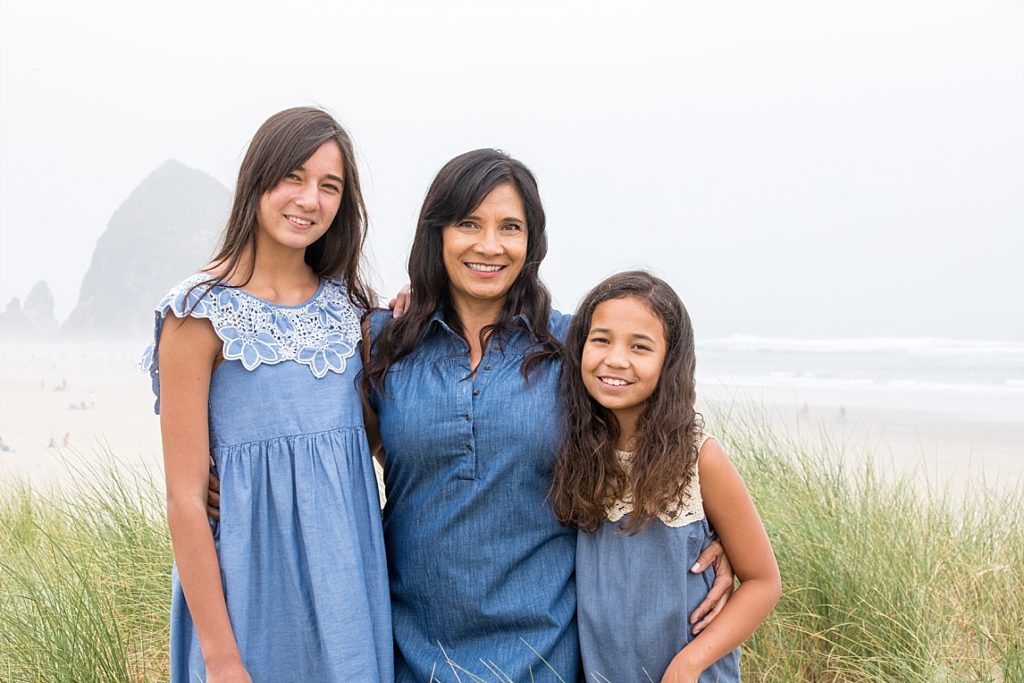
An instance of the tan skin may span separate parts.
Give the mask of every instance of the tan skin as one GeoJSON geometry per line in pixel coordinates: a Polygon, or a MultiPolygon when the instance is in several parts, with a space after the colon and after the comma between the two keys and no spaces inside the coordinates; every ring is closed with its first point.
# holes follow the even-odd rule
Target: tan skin
{"type": "MultiPolygon", "coordinates": [[[[496,187],[472,213],[457,224],[444,228],[445,262],[451,284],[450,291],[453,305],[464,326],[463,335],[469,344],[470,364],[474,372],[482,358],[483,348],[480,342],[480,330],[498,320],[509,288],[521,269],[528,237],[528,228],[521,199],[513,186],[507,184],[496,187]],[[500,268],[496,275],[480,274],[480,265],[500,268]]],[[[720,543],[714,541],[701,554],[690,571],[701,573],[709,566],[715,566],[716,580],[707,597],[689,617],[695,633],[700,633],[717,617],[729,600],[733,587],[731,564],[720,543]]],[[[371,451],[380,464],[385,456],[381,445],[377,415],[364,399],[364,420],[371,451]]],[[[209,476],[209,515],[216,519],[219,513],[219,483],[214,475],[209,476]]],[[[408,288],[403,288],[394,302],[394,312],[397,317],[404,313],[410,294],[408,288]]],[[[363,337],[364,363],[368,361],[369,324],[364,322],[363,337]]]]}
{"type": "MultiPolygon", "coordinates": [[[[222,359],[222,343],[207,320],[189,317],[168,319],[163,326],[159,345],[161,426],[167,494],[167,519],[180,580],[203,654],[208,683],[251,683],[229,620],[212,533],[207,516],[210,446],[208,416],[210,378],[222,359]]],[[[252,269],[244,290],[262,298],[286,305],[300,304],[315,293],[320,279],[304,262],[305,248],[325,232],[333,220],[340,203],[343,170],[340,149],[330,141],[261,197],[256,235],[256,259],[250,250],[235,273],[225,273],[227,282],[241,282],[252,269]]],[[[206,271],[218,275],[214,263],[206,271]]]]}
{"type": "Polygon", "coordinates": [[[202,647],[210,681],[251,681],[244,668],[228,616],[213,539],[204,509],[204,484],[207,474],[206,459],[193,456],[209,450],[207,413],[210,378],[222,344],[206,321],[189,318],[176,322],[168,320],[161,336],[159,359],[161,370],[161,424],[167,491],[167,518],[179,574],[202,647]]]}
{"type": "MultiPolygon", "coordinates": [[[[767,535],[743,481],[716,440],[708,439],[698,454],[699,483],[706,517],[724,544],[740,582],[739,588],[715,620],[675,656],[661,679],[663,683],[695,683],[704,670],[748,638],[764,620],[781,595],[779,570],[767,535]]],[[[621,431],[616,447],[624,452],[635,449],[635,425],[649,397],[656,389],[668,349],[663,324],[646,303],[634,296],[604,301],[594,308],[590,330],[582,353],[581,366],[582,378],[588,393],[616,417],[621,431]]]]}
{"type": "Polygon", "coordinates": [[[701,449],[699,456],[700,488],[706,516],[716,531],[732,561],[740,586],[715,620],[675,656],[662,678],[662,683],[696,683],[703,670],[747,639],[765,619],[781,595],[781,581],[778,566],[766,532],[742,479],[717,441],[709,438],[701,449]]]}

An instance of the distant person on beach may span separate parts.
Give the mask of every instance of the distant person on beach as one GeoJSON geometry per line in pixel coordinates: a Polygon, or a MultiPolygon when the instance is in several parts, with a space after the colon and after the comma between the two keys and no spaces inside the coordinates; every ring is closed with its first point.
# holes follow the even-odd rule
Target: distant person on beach
{"type": "Polygon", "coordinates": [[[739,646],[766,617],[781,594],[779,571],[767,535],[744,484],[717,440],[704,432],[701,417],[695,410],[695,357],[693,329],[682,302],[667,283],[644,272],[626,272],[605,279],[583,299],[566,334],[560,387],[565,409],[566,436],[554,473],[551,496],[556,514],[563,523],[579,529],[576,559],[577,611],[585,680],[638,681],[739,683],[739,646]],[[705,599],[715,578],[711,567],[699,574],[688,571],[717,533],[742,584],[714,622],[695,636],[688,626],[687,616],[705,599]]]}
{"type": "MultiPolygon", "coordinates": [[[[409,312],[395,320],[386,310],[373,313],[364,335],[370,407],[368,430],[379,419],[387,497],[384,513],[395,634],[397,682],[427,681],[451,670],[455,678],[524,681],[577,680],[580,665],[575,582],[576,530],[560,525],[546,498],[561,432],[561,409],[557,395],[561,342],[570,317],[554,311],[538,270],[547,250],[544,213],[534,176],[522,163],[497,150],[481,149],[452,158],[435,176],[421,209],[408,263],[413,295],[409,312]]],[[[732,588],[732,574],[724,571],[717,591],[698,611],[698,616],[716,613],[721,595],[732,588]]],[[[721,546],[712,542],[700,566],[721,555],[721,546]]],[[[619,628],[632,631],[635,624],[623,621],[619,628]]]]}
{"type": "Polygon", "coordinates": [[[175,560],[171,623],[170,670],[172,682],[325,681],[393,681],[393,650],[389,594],[377,488],[362,418],[362,401],[354,380],[360,369],[360,318],[375,300],[359,273],[367,219],[351,142],[341,126],[324,111],[303,106],[274,114],[256,132],[240,168],[233,205],[218,254],[204,270],[177,285],[157,307],[155,338],[143,363],[152,375],[161,422],[167,489],[167,514],[175,560]],[[210,451],[220,480],[220,520],[211,526],[206,511],[210,451]]]}

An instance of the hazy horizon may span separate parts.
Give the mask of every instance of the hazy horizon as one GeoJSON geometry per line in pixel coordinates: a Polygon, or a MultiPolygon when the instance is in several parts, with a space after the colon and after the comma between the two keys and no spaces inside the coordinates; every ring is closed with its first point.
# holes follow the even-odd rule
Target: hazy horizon
{"type": "Polygon", "coordinates": [[[548,216],[549,253],[541,271],[559,307],[568,310],[599,279],[618,270],[644,266],[667,278],[685,300],[702,339],[737,334],[779,337],[929,337],[1024,340],[1024,128],[1024,6],[1017,2],[738,2],[725,5],[583,2],[488,5],[466,2],[396,2],[370,7],[307,2],[286,9],[264,2],[228,7],[189,1],[161,7],[115,2],[0,0],[0,309],[42,279],[52,288],[60,321],[73,309],[94,245],[113,213],[143,178],[169,158],[209,174],[231,190],[243,150],[259,123],[278,109],[301,104],[324,105],[347,126],[356,144],[371,221],[369,268],[384,293],[400,286],[419,203],[436,169],[457,153],[481,146],[501,147],[526,163],[538,177],[548,216]]]}

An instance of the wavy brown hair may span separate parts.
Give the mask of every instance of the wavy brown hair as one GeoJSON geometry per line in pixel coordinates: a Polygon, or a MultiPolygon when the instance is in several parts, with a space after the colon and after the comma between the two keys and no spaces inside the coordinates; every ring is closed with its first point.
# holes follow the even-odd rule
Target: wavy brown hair
{"type": "Polygon", "coordinates": [[[565,438],[555,466],[550,494],[556,515],[563,524],[595,532],[606,520],[606,507],[614,500],[630,496],[634,512],[623,520],[621,528],[630,534],[641,530],[659,514],[671,510],[690,482],[697,457],[696,438],[702,427],[702,418],[695,410],[695,342],[690,317],[678,296],[666,282],[642,270],[612,275],[593,288],[582,301],[569,328],[563,348],[563,363],[559,389],[564,406],[565,438]],[[627,471],[614,451],[621,429],[615,416],[589,395],[582,380],[581,359],[596,307],[604,301],[632,297],[661,320],[668,346],[658,382],[636,423],[635,448],[627,471]]]}
{"type": "Polygon", "coordinates": [[[523,267],[507,294],[498,320],[484,327],[480,334],[481,345],[484,349],[490,338],[505,333],[516,316],[522,316],[528,321],[535,343],[520,367],[524,378],[543,360],[557,358],[561,344],[550,332],[551,297],[539,274],[539,267],[547,251],[546,220],[535,177],[524,164],[501,151],[493,149],[478,149],[455,157],[441,168],[428,190],[421,209],[408,262],[408,273],[413,293],[409,310],[400,318],[388,320],[374,344],[374,353],[364,375],[364,382],[378,392],[384,392],[384,379],[390,367],[412,351],[421,340],[434,313],[441,310],[449,327],[461,334],[464,329],[452,304],[448,276],[443,259],[443,230],[472,214],[490,192],[500,185],[508,183],[516,188],[523,203],[527,226],[527,250],[523,267]]]}
{"type": "Polygon", "coordinates": [[[361,263],[367,225],[367,218],[352,141],[345,129],[327,112],[313,107],[297,107],[281,111],[268,118],[255,133],[240,167],[232,208],[217,251],[209,267],[218,273],[195,286],[208,289],[218,285],[242,287],[252,278],[253,259],[242,281],[225,285],[224,280],[235,272],[247,250],[255,257],[258,207],[261,197],[289,173],[299,167],[326,142],[335,141],[341,153],[343,168],[343,183],[341,201],[335,218],[325,233],[305,250],[305,261],[319,277],[343,277],[353,304],[366,311],[376,299],[362,274],[361,263]]]}

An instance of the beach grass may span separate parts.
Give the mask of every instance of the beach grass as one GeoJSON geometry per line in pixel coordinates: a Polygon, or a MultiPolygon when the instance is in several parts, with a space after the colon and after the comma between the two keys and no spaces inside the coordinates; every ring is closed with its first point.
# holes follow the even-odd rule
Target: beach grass
{"type": "Polygon", "coordinates": [[[882,472],[867,453],[849,453],[825,431],[815,446],[774,433],[766,421],[751,415],[725,421],[724,442],[747,482],[774,545],[783,581],[783,595],[774,612],[743,650],[744,679],[752,681],[829,681],[1024,682],[1024,487],[1019,485],[997,494],[982,486],[969,487],[967,499],[950,495],[948,484],[925,486],[920,472],[882,472]]]}
{"type": "MultiPolygon", "coordinates": [[[[1024,486],[990,494],[980,485],[968,499],[952,501],[941,487],[922,487],[920,480],[878,471],[869,458],[846,452],[823,433],[821,443],[812,447],[772,431],[764,420],[731,418],[715,420],[715,428],[748,483],[773,542],[783,576],[783,596],[770,618],[745,646],[742,662],[744,681],[847,683],[894,681],[1024,683],[1024,486]]],[[[109,459],[74,473],[75,486],[41,495],[26,486],[6,486],[0,494],[0,681],[165,681],[171,554],[164,520],[162,491],[154,479],[109,459]]]]}
{"type": "Polygon", "coordinates": [[[6,486],[0,502],[0,681],[35,682],[95,681],[126,682],[166,680],[171,554],[163,513],[163,493],[150,477],[119,466],[111,457],[103,457],[100,464],[85,466],[81,458],[66,461],[74,486],[42,495],[25,485],[6,486]]]}

